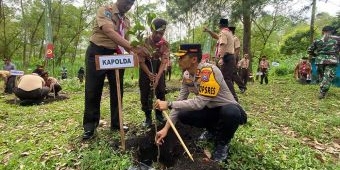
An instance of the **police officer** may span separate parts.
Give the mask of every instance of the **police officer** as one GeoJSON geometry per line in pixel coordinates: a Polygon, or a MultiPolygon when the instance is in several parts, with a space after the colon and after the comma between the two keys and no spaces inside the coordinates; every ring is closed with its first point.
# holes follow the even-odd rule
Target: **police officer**
{"type": "MultiPolygon", "coordinates": [[[[140,64],[139,77],[140,97],[143,110],[146,118],[143,124],[146,127],[151,127],[152,121],[151,112],[153,108],[153,100],[155,96],[161,100],[165,100],[165,78],[164,71],[166,67],[169,60],[170,51],[169,50],[169,45],[167,41],[163,37],[166,30],[167,22],[163,19],[157,18],[152,21],[153,26],[151,29],[152,33],[145,41],[145,45],[149,46],[153,53],[149,59],[143,58],[142,57],[139,61],[140,64]]],[[[161,111],[156,110],[156,117],[159,122],[163,124],[164,119],[161,111]]]]}
{"type": "Polygon", "coordinates": [[[234,38],[232,32],[229,30],[228,25],[228,19],[221,18],[219,22],[220,33],[218,34],[217,34],[206,28],[204,28],[204,32],[208,32],[212,38],[217,39],[218,39],[216,47],[216,53],[215,51],[216,58],[218,58],[219,59],[218,64],[221,65],[221,70],[225,81],[232,94],[236,101],[238,101],[238,98],[234,88],[233,78],[236,67],[236,63],[234,53],[235,48],[234,43],[234,38]]]}
{"type": "MultiPolygon", "coordinates": [[[[111,130],[119,130],[118,101],[115,75],[113,70],[96,70],[95,55],[105,55],[122,54],[124,51],[131,52],[140,56],[146,56],[146,50],[140,47],[132,47],[128,40],[128,35],[126,34],[130,27],[130,20],[126,17],[125,13],[130,10],[135,1],[136,0],[117,0],[117,2],[107,6],[103,6],[98,9],[95,20],[95,24],[92,35],[90,38],[90,44],[87,49],[86,54],[86,62],[85,60],[86,70],[85,93],[85,106],[83,122],[84,132],[83,139],[89,139],[93,137],[100,120],[100,104],[104,81],[105,77],[107,77],[109,82],[110,94],[111,127],[111,130]]],[[[124,69],[119,69],[120,78],[121,96],[123,96],[123,83],[124,69]]],[[[124,127],[125,130],[128,127],[124,127]]]]}
{"type": "MultiPolygon", "coordinates": [[[[247,118],[246,114],[242,107],[235,101],[223,78],[221,71],[215,65],[208,63],[200,63],[202,55],[200,44],[181,44],[179,52],[175,55],[179,56],[179,65],[181,69],[185,70],[183,76],[183,81],[179,96],[176,101],[172,102],[157,100],[154,106],[160,110],[164,110],[171,109],[170,119],[175,123],[179,121],[184,124],[186,124],[201,128],[206,128],[209,133],[204,133],[213,138],[215,145],[215,149],[213,153],[213,159],[216,161],[224,161],[228,155],[229,144],[240,124],[244,124],[247,118]],[[196,97],[188,99],[189,92],[195,93],[196,97]]],[[[156,135],[156,144],[163,144],[163,139],[167,134],[170,127],[169,120],[166,124],[156,135]]]]}
{"type": "Polygon", "coordinates": [[[307,52],[311,55],[316,57],[315,59],[315,63],[317,67],[317,71],[319,75],[319,80],[321,81],[320,86],[319,100],[325,98],[326,93],[328,92],[332,81],[335,77],[336,69],[338,61],[339,50],[338,52],[337,49],[337,42],[336,40],[331,38],[331,36],[333,29],[331,26],[325,26],[322,30],[322,38],[315,40],[308,49],[307,52]]]}

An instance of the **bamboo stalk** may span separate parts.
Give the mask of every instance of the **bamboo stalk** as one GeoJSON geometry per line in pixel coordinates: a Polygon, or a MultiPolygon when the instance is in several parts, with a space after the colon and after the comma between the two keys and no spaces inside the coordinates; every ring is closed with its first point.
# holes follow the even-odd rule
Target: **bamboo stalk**
{"type": "Polygon", "coordinates": [[[185,150],[188,155],[193,162],[194,160],[190,152],[186,146],[177,130],[172,121],[168,115],[166,111],[163,111],[163,115],[164,114],[166,118],[169,122],[171,126],[171,127],[179,140],[182,146],[185,150]]]}

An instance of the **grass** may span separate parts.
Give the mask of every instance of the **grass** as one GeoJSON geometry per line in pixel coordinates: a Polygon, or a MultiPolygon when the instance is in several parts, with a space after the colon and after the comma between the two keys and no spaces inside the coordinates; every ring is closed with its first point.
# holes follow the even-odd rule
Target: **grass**
{"type": "MultiPolygon", "coordinates": [[[[340,89],[333,86],[324,100],[317,99],[318,91],[318,85],[301,85],[285,77],[270,77],[269,85],[261,85],[257,82],[249,84],[245,94],[238,94],[242,105],[248,113],[248,123],[240,127],[232,141],[231,156],[227,169],[340,169],[340,89]]],[[[113,141],[120,139],[120,135],[109,131],[108,122],[98,129],[99,137],[89,142],[81,142],[84,101],[84,86],[77,83],[76,78],[62,82],[64,90],[71,99],[36,106],[24,107],[7,103],[7,101],[13,99],[14,95],[2,95],[0,99],[0,169],[116,169],[126,169],[133,163],[132,154],[128,151],[123,153],[113,147],[113,141]]],[[[129,81],[125,83],[129,87],[124,94],[123,109],[124,119],[127,124],[139,127],[144,116],[140,108],[139,96],[137,82],[126,77],[129,81]]],[[[101,107],[102,119],[110,122],[108,90],[105,86],[101,107]]],[[[172,87],[180,85],[177,77],[167,84],[172,87]]],[[[167,94],[169,100],[174,100],[178,92],[167,94]]]]}

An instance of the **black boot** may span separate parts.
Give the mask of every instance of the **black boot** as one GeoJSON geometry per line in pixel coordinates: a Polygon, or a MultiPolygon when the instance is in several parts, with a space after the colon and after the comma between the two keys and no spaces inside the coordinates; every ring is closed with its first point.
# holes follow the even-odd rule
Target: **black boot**
{"type": "Polygon", "coordinates": [[[96,134],[96,131],[94,130],[86,130],[88,131],[84,131],[82,138],[84,140],[88,140],[94,138],[96,134]]]}
{"type": "Polygon", "coordinates": [[[321,99],[325,98],[326,92],[325,92],[321,90],[320,89],[319,97],[317,98],[321,99]]]}
{"type": "Polygon", "coordinates": [[[151,111],[146,111],[145,114],[146,119],[145,120],[143,123],[143,126],[147,128],[151,127],[152,123],[151,111]]]}
{"type": "Polygon", "coordinates": [[[229,147],[229,143],[221,142],[217,142],[215,145],[215,149],[213,153],[212,158],[215,162],[224,162],[226,161],[228,157],[229,147]]]}

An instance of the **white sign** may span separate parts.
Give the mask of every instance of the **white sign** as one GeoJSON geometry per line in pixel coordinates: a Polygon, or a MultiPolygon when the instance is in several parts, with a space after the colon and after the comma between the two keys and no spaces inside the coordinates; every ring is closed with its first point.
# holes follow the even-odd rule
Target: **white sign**
{"type": "Polygon", "coordinates": [[[10,70],[10,75],[19,76],[20,76],[24,75],[24,71],[14,70],[10,70]]]}
{"type": "Polygon", "coordinates": [[[134,67],[135,65],[134,56],[129,54],[125,55],[106,55],[96,56],[96,61],[97,69],[99,70],[112,69],[123,68],[134,67]]]}
{"type": "Polygon", "coordinates": [[[278,62],[272,62],[272,66],[277,67],[280,65],[278,62]]]}

